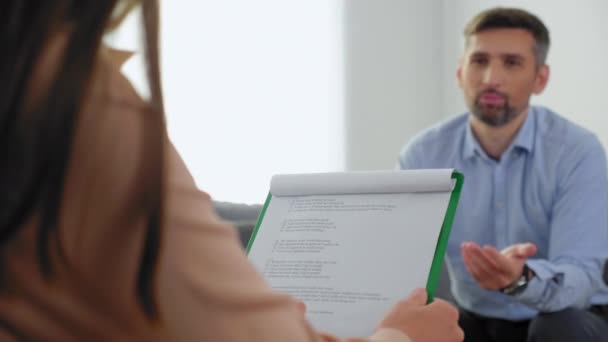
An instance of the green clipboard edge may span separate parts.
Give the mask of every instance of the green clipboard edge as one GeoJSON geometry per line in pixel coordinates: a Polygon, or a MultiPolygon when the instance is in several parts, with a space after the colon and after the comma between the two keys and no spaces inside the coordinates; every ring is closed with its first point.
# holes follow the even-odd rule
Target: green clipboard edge
{"type": "MultiPolygon", "coordinates": [[[[433,301],[439,278],[441,272],[453,221],[458,204],[462,187],[464,182],[464,174],[454,171],[451,178],[456,180],[456,184],[452,192],[446,213],[438,239],[426,287],[428,297],[427,302],[429,303],[433,301]]],[[[252,246],[265,215],[267,209],[273,195],[269,192],[256,224],[246,248],[246,253],[248,254],[252,246]]]]}
{"type": "Polygon", "coordinates": [[[272,194],[269,192],[267,196],[266,200],[262,209],[259,216],[254,229],[248,243],[246,247],[246,253],[248,254],[252,246],[257,234],[262,222],[272,197],[272,194]]]}
{"type": "Polygon", "coordinates": [[[464,174],[454,171],[451,178],[456,180],[456,184],[452,192],[447,210],[438,239],[426,287],[428,297],[427,298],[427,303],[432,302],[435,294],[442,268],[450,234],[453,221],[455,215],[464,181],[464,174]]]}

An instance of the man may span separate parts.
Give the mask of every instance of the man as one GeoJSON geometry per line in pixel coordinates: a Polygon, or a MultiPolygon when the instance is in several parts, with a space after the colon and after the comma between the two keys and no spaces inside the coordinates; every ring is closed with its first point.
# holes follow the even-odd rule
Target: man
{"type": "Polygon", "coordinates": [[[608,245],[608,188],[605,153],[597,138],[590,132],[570,122],[548,109],[529,105],[530,95],[542,93],[549,78],[549,68],[545,63],[549,45],[549,31],[537,17],[523,10],[496,7],[478,14],[465,28],[465,50],[457,71],[457,78],[470,112],[438,124],[417,136],[402,151],[399,162],[402,169],[429,168],[456,168],[465,174],[465,182],[448,249],[448,265],[454,297],[461,310],[460,324],[465,333],[465,341],[608,341],[608,319],[605,314],[608,293],[601,291],[602,267],[608,245]]]}

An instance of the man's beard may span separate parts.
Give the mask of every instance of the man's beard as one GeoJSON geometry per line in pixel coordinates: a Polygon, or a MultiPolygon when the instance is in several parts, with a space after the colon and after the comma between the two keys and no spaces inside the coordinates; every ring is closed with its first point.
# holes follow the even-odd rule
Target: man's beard
{"type": "Polygon", "coordinates": [[[508,96],[504,94],[494,91],[484,91],[476,97],[471,109],[474,116],[486,124],[494,127],[498,127],[506,125],[518,116],[521,112],[510,105],[508,96]],[[504,103],[498,106],[494,105],[487,105],[481,104],[480,99],[484,94],[489,92],[497,94],[504,98],[504,103]]]}

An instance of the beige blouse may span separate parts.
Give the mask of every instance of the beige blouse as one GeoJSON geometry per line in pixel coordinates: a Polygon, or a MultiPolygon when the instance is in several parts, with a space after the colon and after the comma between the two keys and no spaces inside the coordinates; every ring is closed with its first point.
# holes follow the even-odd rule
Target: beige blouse
{"type": "MultiPolygon", "coordinates": [[[[219,219],[214,212],[208,195],[198,190],[188,170],[172,146],[165,151],[167,179],[166,213],[157,281],[157,295],[162,319],[157,323],[151,323],[145,319],[135,299],[135,285],[143,239],[144,225],[142,218],[129,215],[129,188],[135,182],[141,147],[142,122],[147,119],[140,109],[143,103],[108,55],[103,52],[98,63],[95,86],[88,96],[79,119],[61,212],[61,230],[50,242],[55,269],[53,281],[45,282],[40,275],[35,257],[35,218],[28,223],[17,237],[1,249],[5,278],[0,281],[0,341],[24,340],[65,341],[202,341],[225,342],[256,341],[264,342],[335,341],[340,339],[315,332],[290,297],[274,292],[249,263],[232,227],[219,219]]],[[[351,339],[347,341],[410,341],[401,331],[383,328],[368,339],[351,339]]]]}

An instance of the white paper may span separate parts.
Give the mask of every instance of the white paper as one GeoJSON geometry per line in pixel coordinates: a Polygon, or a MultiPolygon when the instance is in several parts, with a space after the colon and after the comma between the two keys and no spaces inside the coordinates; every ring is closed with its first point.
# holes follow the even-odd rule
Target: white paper
{"type": "MultiPolygon", "coordinates": [[[[388,310],[414,288],[426,286],[439,234],[450,198],[451,190],[437,191],[437,186],[433,184],[431,192],[350,194],[340,195],[273,196],[249,254],[249,258],[274,289],[285,292],[306,303],[307,317],[316,329],[344,337],[369,336],[388,310]]],[[[385,184],[381,176],[378,184],[385,184]]],[[[451,172],[445,176],[450,179],[451,172]]]]}
{"type": "Polygon", "coordinates": [[[270,192],[275,196],[292,196],[338,194],[394,193],[415,192],[444,192],[453,190],[454,182],[451,178],[454,169],[434,169],[430,170],[370,171],[305,174],[275,175],[271,181],[270,192]]]}

